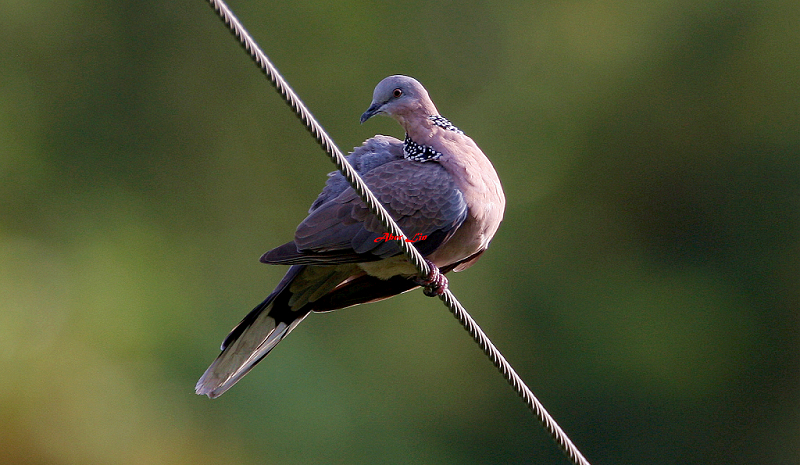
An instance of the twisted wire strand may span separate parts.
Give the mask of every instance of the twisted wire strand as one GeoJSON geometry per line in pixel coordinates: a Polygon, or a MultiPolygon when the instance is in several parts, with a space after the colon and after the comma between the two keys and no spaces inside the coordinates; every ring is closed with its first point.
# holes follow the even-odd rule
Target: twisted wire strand
{"type": "MultiPolygon", "coordinates": [[[[403,232],[395,223],[347,160],[331,138],[293,90],[225,3],[221,0],[208,0],[211,5],[255,62],[284,100],[291,108],[314,138],[322,147],[368,207],[390,234],[397,236],[402,236],[403,232]]],[[[421,254],[409,243],[402,241],[398,241],[403,252],[422,275],[426,275],[431,271],[421,254]]]]}
{"type": "MultiPolygon", "coordinates": [[[[314,117],[232,12],[223,0],[207,0],[212,7],[269,80],[281,96],[328,155],[373,214],[377,216],[383,227],[392,235],[402,236],[403,232],[352,167],[328,134],[314,117]]],[[[570,461],[576,465],[591,465],[584,457],[511,366],[448,288],[440,297],[451,312],[535,415],[570,461]]],[[[410,242],[398,241],[402,251],[415,267],[422,278],[427,276],[431,271],[423,257],[410,242]]]]}

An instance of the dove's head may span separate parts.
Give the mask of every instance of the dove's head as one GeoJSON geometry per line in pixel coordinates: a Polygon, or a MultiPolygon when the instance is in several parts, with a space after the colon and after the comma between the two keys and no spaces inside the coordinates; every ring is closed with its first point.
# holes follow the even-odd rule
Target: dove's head
{"type": "Polygon", "coordinates": [[[405,127],[419,117],[424,119],[432,115],[438,115],[438,112],[430,99],[426,90],[418,81],[411,77],[400,75],[394,75],[383,79],[375,88],[371,104],[367,110],[361,117],[361,123],[378,114],[385,114],[394,118],[405,127]]]}

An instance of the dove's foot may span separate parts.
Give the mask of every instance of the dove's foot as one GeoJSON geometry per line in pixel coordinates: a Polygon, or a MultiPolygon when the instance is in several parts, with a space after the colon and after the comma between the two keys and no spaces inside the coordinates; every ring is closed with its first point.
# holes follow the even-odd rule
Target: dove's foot
{"type": "Polygon", "coordinates": [[[442,295],[448,288],[448,280],[431,261],[426,260],[430,270],[430,272],[425,278],[416,278],[416,283],[423,287],[423,292],[426,296],[433,297],[442,295]]]}

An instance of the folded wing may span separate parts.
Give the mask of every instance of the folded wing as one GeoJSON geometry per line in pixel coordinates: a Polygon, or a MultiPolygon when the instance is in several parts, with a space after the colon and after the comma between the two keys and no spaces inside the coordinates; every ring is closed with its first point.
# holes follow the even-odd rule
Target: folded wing
{"type": "MultiPolygon", "coordinates": [[[[414,244],[423,255],[432,253],[451,237],[467,216],[467,207],[462,194],[447,171],[438,163],[406,160],[402,155],[402,142],[394,138],[380,136],[369,140],[350,155],[349,159],[369,187],[404,232],[405,238],[412,239],[426,236],[424,240],[419,240],[414,244]]],[[[311,208],[308,216],[297,228],[294,241],[273,249],[262,256],[261,262],[275,264],[329,264],[367,262],[390,257],[401,253],[396,240],[382,240],[385,232],[379,221],[368,209],[339,172],[330,176],[325,188],[311,208]]]]}

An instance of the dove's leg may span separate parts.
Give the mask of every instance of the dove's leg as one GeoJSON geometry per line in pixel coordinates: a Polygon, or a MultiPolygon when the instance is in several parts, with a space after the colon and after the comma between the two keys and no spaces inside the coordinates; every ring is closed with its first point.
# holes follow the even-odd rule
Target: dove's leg
{"type": "Polygon", "coordinates": [[[425,278],[418,278],[414,281],[425,289],[422,290],[426,296],[433,297],[442,295],[448,288],[448,281],[444,274],[440,272],[439,268],[430,261],[426,260],[430,270],[430,272],[425,278]]]}

